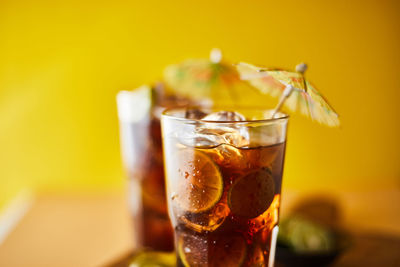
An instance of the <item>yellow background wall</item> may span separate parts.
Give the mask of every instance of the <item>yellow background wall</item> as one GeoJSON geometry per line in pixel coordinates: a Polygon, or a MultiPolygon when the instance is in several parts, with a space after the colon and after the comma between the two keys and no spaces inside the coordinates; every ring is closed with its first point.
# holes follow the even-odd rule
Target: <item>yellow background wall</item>
{"type": "Polygon", "coordinates": [[[229,1],[225,0],[183,1],[89,1],[1,0],[0,5],[0,204],[24,187],[32,187],[39,191],[102,190],[109,188],[120,188],[123,183],[123,174],[120,162],[115,95],[118,90],[130,89],[159,78],[165,64],[178,62],[188,57],[208,57],[209,50],[214,47],[220,47],[227,58],[273,66],[292,67],[303,60],[309,64],[308,76],[328,98],[341,116],[342,127],[334,130],[322,127],[298,116],[292,116],[290,127],[284,184],[286,188],[302,190],[363,190],[400,187],[400,128],[399,124],[400,73],[400,6],[398,1],[297,1],[229,1]]]}

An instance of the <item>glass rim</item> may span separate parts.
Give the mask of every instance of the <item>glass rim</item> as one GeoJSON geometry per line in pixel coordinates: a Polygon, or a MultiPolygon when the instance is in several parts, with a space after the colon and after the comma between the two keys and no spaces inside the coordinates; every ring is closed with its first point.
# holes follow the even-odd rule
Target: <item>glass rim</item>
{"type": "MultiPolygon", "coordinates": [[[[270,123],[288,120],[290,116],[288,114],[281,112],[277,112],[282,115],[278,118],[260,119],[248,120],[248,119],[241,121],[226,121],[228,120],[221,121],[209,120],[195,119],[191,119],[180,117],[175,116],[169,113],[174,111],[194,109],[204,110],[205,109],[211,109],[215,108],[223,110],[224,107],[218,106],[212,107],[192,107],[175,107],[166,109],[162,112],[161,117],[173,119],[178,121],[187,122],[205,123],[214,124],[238,124],[261,123],[270,123]]],[[[231,111],[235,109],[243,110],[264,111],[274,110],[272,109],[256,107],[225,107],[227,110],[231,111]]]]}

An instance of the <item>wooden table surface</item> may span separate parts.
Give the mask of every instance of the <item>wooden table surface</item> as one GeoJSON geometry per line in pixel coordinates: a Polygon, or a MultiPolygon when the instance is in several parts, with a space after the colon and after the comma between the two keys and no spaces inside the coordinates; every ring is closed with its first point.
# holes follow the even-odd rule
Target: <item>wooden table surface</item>
{"type": "MultiPolygon", "coordinates": [[[[37,197],[31,208],[0,246],[0,266],[14,267],[81,266],[109,266],[112,262],[116,262],[129,254],[133,247],[131,225],[124,194],[118,193],[92,194],[49,195],[37,197]]],[[[348,210],[342,211],[341,220],[351,226],[352,232],[352,246],[337,260],[333,266],[400,266],[400,215],[398,206],[400,202],[400,192],[381,192],[380,203],[377,204],[368,197],[371,194],[361,195],[353,194],[340,196],[341,201],[347,204],[348,210]],[[379,210],[380,205],[390,205],[390,208],[385,207],[379,210]],[[362,209],[363,205],[369,205],[369,209],[362,209]]],[[[297,201],[298,194],[290,191],[283,200],[283,215],[291,210],[297,201]]]]}
{"type": "Polygon", "coordinates": [[[41,196],[36,199],[32,207],[21,221],[0,246],[0,266],[9,267],[51,267],[71,267],[102,266],[132,249],[129,215],[127,209],[125,197],[118,194],[104,194],[90,195],[41,196]]]}

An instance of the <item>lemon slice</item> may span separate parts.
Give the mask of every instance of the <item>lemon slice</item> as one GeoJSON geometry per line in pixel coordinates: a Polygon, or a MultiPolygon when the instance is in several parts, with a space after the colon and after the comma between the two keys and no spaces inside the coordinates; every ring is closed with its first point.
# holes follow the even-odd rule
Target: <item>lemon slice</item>
{"type": "Polygon", "coordinates": [[[179,208],[185,211],[193,213],[198,213],[206,211],[212,208],[221,198],[223,191],[223,179],[217,165],[204,153],[196,150],[185,149],[178,152],[175,158],[176,166],[172,169],[168,175],[175,175],[174,179],[170,181],[170,186],[174,193],[173,201],[178,204],[179,208]]]}
{"type": "Polygon", "coordinates": [[[205,232],[212,232],[219,228],[223,223],[228,215],[230,211],[227,205],[223,203],[218,203],[211,209],[206,213],[194,214],[192,213],[187,216],[181,216],[180,218],[187,228],[195,231],[200,233],[205,232]]]}
{"type": "Polygon", "coordinates": [[[179,258],[182,263],[185,267],[198,266],[207,266],[209,262],[208,251],[208,242],[206,236],[202,236],[189,234],[181,233],[178,243],[178,252],[179,258]]]}
{"type": "Polygon", "coordinates": [[[228,192],[228,204],[232,212],[236,215],[248,218],[254,218],[260,215],[268,209],[273,200],[275,192],[275,187],[273,178],[269,168],[262,168],[255,171],[251,172],[237,180],[228,192]]]}
{"type": "Polygon", "coordinates": [[[218,238],[214,246],[215,246],[213,254],[211,266],[241,266],[246,258],[247,250],[247,246],[246,242],[242,236],[232,233],[227,234],[229,235],[225,235],[218,238]]]}
{"type": "Polygon", "coordinates": [[[192,266],[210,266],[214,267],[225,266],[241,266],[246,258],[247,252],[247,247],[246,242],[243,237],[235,233],[226,233],[226,235],[217,235],[207,236],[188,234],[182,234],[179,239],[178,250],[179,257],[183,265],[187,267],[192,266]]]}

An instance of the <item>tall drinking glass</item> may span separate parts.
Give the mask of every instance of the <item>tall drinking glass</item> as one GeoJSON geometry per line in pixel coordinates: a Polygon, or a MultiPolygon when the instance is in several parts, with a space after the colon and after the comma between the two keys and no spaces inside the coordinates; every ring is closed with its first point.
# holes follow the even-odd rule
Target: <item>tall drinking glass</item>
{"type": "Polygon", "coordinates": [[[271,120],[270,111],[247,109],[231,112],[221,111],[217,109],[201,112],[182,109],[172,109],[164,112],[162,116],[162,126],[168,209],[175,236],[175,248],[178,266],[273,266],[278,227],[281,187],[288,117],[284,114],[278,114],[271,120]],[[188,114],[193,118],[193,113],[198,114],[196,119],[188,119],[188,114]]]}
{"type": "Polygon", "coordinates": [[[159,251],[173,251],[173,233],[167,212],[167,207],[165,193],[163,158],[161,140],[161,131],[160,120],[161,112],[167,107],[173,107],[187,105],[187,100],[179,99],[176,97],[163,95],[162,86],[158,86],[153,89],[145,86],[134,91],[122,91],[118,93],[117,99],[122,157],[128,178],[129,192],[129,201],[132,217],[134,232],[134,240],[138,249],[146,248],[159,251]]]}

